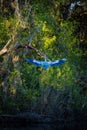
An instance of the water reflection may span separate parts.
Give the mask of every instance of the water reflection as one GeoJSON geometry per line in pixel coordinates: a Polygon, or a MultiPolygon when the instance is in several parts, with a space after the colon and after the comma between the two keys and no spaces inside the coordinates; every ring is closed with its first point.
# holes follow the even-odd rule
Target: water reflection
{"type": "MultiPolygon", "coordinates": [[[[3,127],[1,128],[0,126],[0,130],[66,130],[66,128],[65,128],[61,126],[61,127],[56,124],[56,125],[40,124],[34,124],[30,125],[22,127],[18,126],[19,127],[15,126],[14,127],[10,126],[9,128],[7,127],[3,127]]],[[[67,128],[67,130],[75,130],[75,128],[71,127],[73,128],[67,128]]],[[[87,130],[87,129],[83,128],[76,128],[79,130],[87,130]]]]}
{"type": "Polygon", "coordinates": [[[30,125],[25,127],[20,128],[22,127],[16,128],[4,128],[0,129],[1,130],[54,130],[52,126],[48,125],[30,125]]]}
{"type": "MultiPolygon", "coordinates": [[[[65,130],[65,128],[61,128],[60,126],[54,125],[40,124],[36,125],[38,124],[34,124],[32,125],[31,125],[23,127],[13,127],[7,128],[9,127],[1,128],[0,129],[1,130],[65,130]]],[[[70,128],[69,130],[71,130],[70,128]]],[[[67,128],[67,130],[68,130],[68,129],[67,128]]],[[[74,129],[73,128],[73,130],[74,130],[74,129]]]]}

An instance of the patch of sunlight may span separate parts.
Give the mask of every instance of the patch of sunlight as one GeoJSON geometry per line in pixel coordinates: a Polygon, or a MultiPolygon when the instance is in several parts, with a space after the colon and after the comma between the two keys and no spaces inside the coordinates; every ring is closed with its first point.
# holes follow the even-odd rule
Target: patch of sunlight
{"type": "Polygon", "coordinates": [[[52,30],[48,28],[46,24],[48,23],[45,21],[44,21],[42,29],[43,32],[51,32],[52,30]]]}
{"type": "Polygon", "coordinates": [[[61,27],[66,29],[70,31],[71,33],[73,30],[73,24],[70,22],[65,22],[61,21],[60,25],[61,27]]]}
{"type": "Polygon", "coordinates": [[[14,96],[16,94],[16,90],[13,86],[11,89],[11,92],[14,96]]]}
{"type": "Polygon", "coordinates": [[[18,61],[19,60],[19,56],[16,56],[12,59],[13,63],[14,63],[18,61]]]}
{"type": "Polygon", "coordinates": [[[44,43],[44,47],[47,48],[55,41],[56,41],[56,36],[51,36],[53,37],[44,37],[43,39],[44,43]]]}
{"type": "Polygon", "coordinates": [[[61,76],[61,70],[58,68],[57,78],[61,76]]]}
{"type": "Polygon", "coordinates": [[[65,26],[64,25],[63,22],[60,23],[61,27],[65,26]]]}
{"type": "Polygon", "coordinates": [[[7,29],[10,28],[10,23],[7,19],[5,22],[6,22],[6,27],[7,29]]]}
{"type": "Polygon", "coordinates": [[[4,85],[4,82],[1,82],[0,85],[0,87],[4,85]]]}
{"type": "Polygon", "coordinates": [[[57,9],[60,5],[58,1],[55,2],[55,6],[57,9]]]}

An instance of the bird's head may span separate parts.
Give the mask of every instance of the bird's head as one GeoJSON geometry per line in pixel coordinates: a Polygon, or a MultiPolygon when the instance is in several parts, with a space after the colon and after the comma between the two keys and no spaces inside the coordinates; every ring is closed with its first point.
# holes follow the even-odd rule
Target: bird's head
{"type": "Polygon", "coordinates": [[[65,58],[61,59],[65,62],[67,59],[65,58]]]}

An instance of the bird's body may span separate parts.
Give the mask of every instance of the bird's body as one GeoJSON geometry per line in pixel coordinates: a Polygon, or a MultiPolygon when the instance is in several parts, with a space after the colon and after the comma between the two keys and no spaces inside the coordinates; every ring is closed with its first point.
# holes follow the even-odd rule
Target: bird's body
{"type": "Polygon", "coordinates": [[[36,59],[33,60],[26,58],[25,61],[39,67],[44,67],[42,68],[47,69],[52,66],[57,66],[64,63],[66,60],[65,58],[61,59],[62,60],[49,61],[44,61],[34,60],[36,59]]]}

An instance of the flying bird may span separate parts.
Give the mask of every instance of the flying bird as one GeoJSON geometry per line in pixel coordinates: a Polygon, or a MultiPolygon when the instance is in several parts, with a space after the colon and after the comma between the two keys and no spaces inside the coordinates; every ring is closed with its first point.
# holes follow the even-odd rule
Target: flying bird
{"type": "Polygon", "coordinates": [[[44,69],[47,69],[52,66],[58,66],[66,62],[66,58],[60,59],[62,60],[49,61],[44,61],[34,60],[36,59],[32,60],[27,58],[25,58],[25,61],[36,66],[41,67],[44,69]]]}

